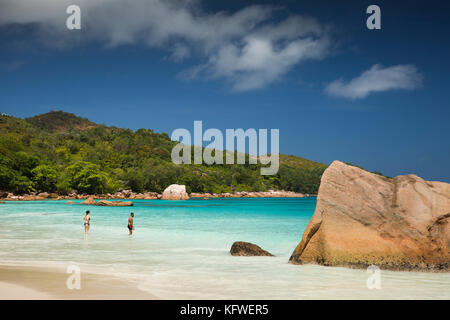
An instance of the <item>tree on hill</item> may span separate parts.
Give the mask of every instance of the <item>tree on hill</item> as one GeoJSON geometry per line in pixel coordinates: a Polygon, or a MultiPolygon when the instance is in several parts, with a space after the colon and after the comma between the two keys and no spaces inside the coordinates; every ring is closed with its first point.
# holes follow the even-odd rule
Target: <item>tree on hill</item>
{"type": "Polygon", "coordinates": [[[61,111],[55,111],[23,120],[9,116],[0,116],[0,190],[18,193],[25,193],[30,191],[67,193],[73,189],[83,193],[106,193],[129,188],[136,192],[152,191],[161,192],[169,185],[174,183],[185,184],[188,192],[206,192],[263,191],[270,189],[313,193],[317,192],[321,176],[327,165],[294,156],[280,155],[280,170],[276,176],[260,176],[261,165],[175,165],[171,160],[171,151],[176,142],[172,141],[166,133],[157,133],[147,129],[140,129],[136,131],[96,124],[86,119],[61,111]]]}

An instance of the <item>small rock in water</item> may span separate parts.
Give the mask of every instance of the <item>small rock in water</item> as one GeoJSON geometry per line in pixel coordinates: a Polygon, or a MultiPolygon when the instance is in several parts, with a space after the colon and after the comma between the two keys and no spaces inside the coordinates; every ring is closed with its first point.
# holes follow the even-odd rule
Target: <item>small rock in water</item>
{"type": "Polygon", "coordinates": [[[82,204],[89,205],[95,205],[96,203],[96,202],[93,198],[89,198],[84,201],[80,203],[82,204]]]}
{"type": "Polygon", "coordinates": [[[230,254],[234,256],[273,256],[272,254],[264,250],[260,247],[254,244],[246,242],[239,241],[235,242],[234,242],[230,250],[230,254]]]}
{"type": "Polygon", "coordinates": [[[98,206],[113,206],[118,207],[133,206],[133,204],[131,201],[127,201],[123,202],[119,200],[117,201],[112,201],[100,200],[95,204],[98,206]]]}

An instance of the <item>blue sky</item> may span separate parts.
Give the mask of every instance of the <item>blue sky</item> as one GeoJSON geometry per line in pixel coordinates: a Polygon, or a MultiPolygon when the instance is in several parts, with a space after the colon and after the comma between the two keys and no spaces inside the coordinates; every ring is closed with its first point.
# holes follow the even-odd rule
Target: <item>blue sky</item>
{"type": "Polygon", "coordinates": [[[65,29],[65,1],[44,0],[39,8],[29,6],[25,0],[4,0],[0,6],[0,111],[20,117],[27,117],[53,110],[65,110],[101,123],[134,129],[149,128],[170,134],[176,128],[193,129],[193,120],[202,120],[204,128],[280,128],[280,153],[297,155],[328,164],[335,159],[354,163],[370,170],[377,170],[391,176],[414,173],[426,179],[450,182],[450,98],[449,85],[450,63],[449,22],[450,5],[440,1],[277,1],[172,1],[167,5],[156,0],[130,2],[114,0],[102,0],[103,7],[84,0],[78,1],[82,11],[82,31],[65,29]],[[366,7],[375,3],[381,7],[381,30],[367,30],[366,25],[366,7]]]}

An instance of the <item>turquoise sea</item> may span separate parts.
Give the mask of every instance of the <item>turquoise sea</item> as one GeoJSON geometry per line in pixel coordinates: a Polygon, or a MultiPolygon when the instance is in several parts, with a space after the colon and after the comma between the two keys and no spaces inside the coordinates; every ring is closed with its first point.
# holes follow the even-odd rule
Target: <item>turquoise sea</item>
{"type": "Polygon", "coordinates": [[[309,265],[300,266],[288,264],[290,255],[299,241],[314,211],[316,198],[258,198],[232,199],[174,201],[152,200],[136,200],[133,207],[96,207],[77,204],[69,205],[64,201],[8,202],[0,205],[0,264],[7,265],[54,266],[79,265],[82,271],[107,274],[126,278],[130,283],[161,298],[182,299],[407,299],[450,299],[450,274],[381,271],[381,289],[368,289],[366,285],[369,274],[364,270],[357,270],[309,265]],[[232,257],[228,251],[234,241],[246,241],[254,243],[273,253],[276,257],[232,257]],[[91,210],[91,227],[89,235],[85,239],[82,218],[86,210],[91,210]],[[128,236],[127,221],[130,211],[135,213],[135,231],[132,237],[128,236]]]}

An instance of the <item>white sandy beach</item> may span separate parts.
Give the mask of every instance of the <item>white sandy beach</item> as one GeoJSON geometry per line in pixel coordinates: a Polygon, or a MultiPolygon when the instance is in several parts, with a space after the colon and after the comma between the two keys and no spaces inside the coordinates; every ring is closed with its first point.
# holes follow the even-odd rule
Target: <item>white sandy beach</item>
{"type": "Polygon", "coordinates": [[[83,273],[81,276],[81,289],[67,289],[66,283],[67,279],[70,275],[63,271],[65,270],[30,267],[4,266],[0,266],[0,300],[64,300],[68,299],[79,300],[100,300],[104,299],[113,300],[117,299],[126,300],[153,300],[158,298],[135,287],[135,285],[122,279],[90,273],[83,273]]]}
{"type": "Polygon", "coordinates": [[[0,300],[48,300],[55,299],[55,297],[48,293],[43,292],[30,288],[23,286],[5,282],[0,282],[0,300]]]}

